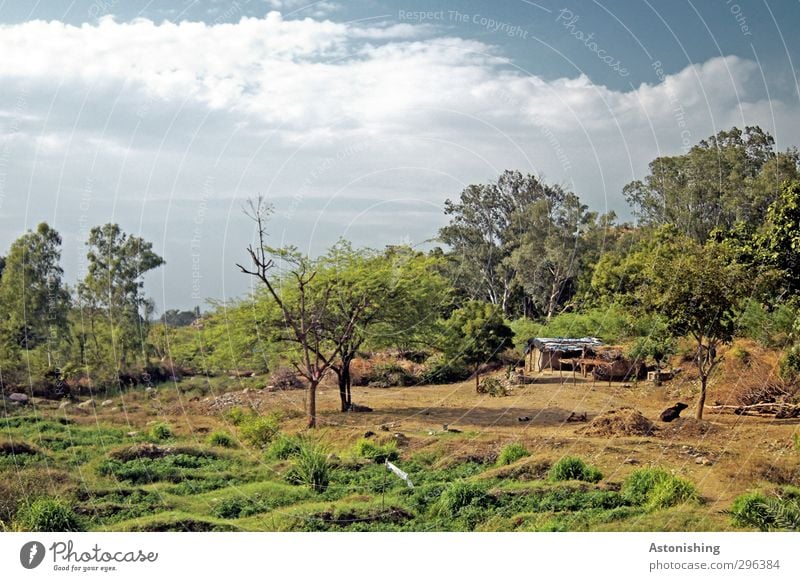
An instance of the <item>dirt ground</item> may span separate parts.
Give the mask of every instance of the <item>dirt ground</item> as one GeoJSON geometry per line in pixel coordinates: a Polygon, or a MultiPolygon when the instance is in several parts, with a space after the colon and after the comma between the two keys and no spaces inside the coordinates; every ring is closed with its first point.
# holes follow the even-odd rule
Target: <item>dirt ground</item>
{"type": "MultiPolygon", "coordinates": [[[[386,388],[353,387],[353,401],[375,411],[362,413],[340,413],[337,388],[331,385],[322,386],[318,395],[320,429],[333,439],[355,440],[368,431],[403,435],[412,451],[447,440],[448,454],[454,459],[496,454],[508,441],[521,441],[532,454],[555,459],[564,455],[579,455],[600,468],[609,482],[621,482],[628,473],[639,466],[658,465],[695,482],[705,502],[700,509],[719,516],[740,493],[763,485],[800,483],[800,452],[794,449],[793,436],[800,433],[800,421],[714,413],[707,409],[702,424],[694,420],[695,397],[687,395],[690,387],[677,382],[656,387],[650,384],[593,383],[591,379],[544,372],[531,384],[515,388],[507,398],[476,394],[473,381],[457,384],[386,388]],[[626,407],[635,408],[656,426],[651,436],[631,436],[624,434],[590,436],[583,433],[587,423],[603,412],[626,407]],[[667,424],[658,420],[661,411],[679,401],[690,404],[680,420],[667,424]],[[587,422],[567,422],[571,414],[586,415],[587,422]]],[[[302,429],[305,391],[266,392],[251,389],[243,397],[258,404],[260,410],[280,409],[292,416],[297,429],[302,429]]],[[[189,417],[203,413],[193,408],[203,402],[188,402],[180,413],[189,417]]],[[[716,395],[712,386],[708,401],[713,403],[716,395]]]]}

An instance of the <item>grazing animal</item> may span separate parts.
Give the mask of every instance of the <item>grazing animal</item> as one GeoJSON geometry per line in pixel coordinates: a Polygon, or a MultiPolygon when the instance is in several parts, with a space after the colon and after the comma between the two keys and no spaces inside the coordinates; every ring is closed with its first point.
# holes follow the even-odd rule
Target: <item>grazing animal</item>
{"type": "Polygon", "coordinates": [[[663,422],[671,422],[676,419],[680,418],[680,413],[689,406],[686,403],[679,402],[672,406],[666,409],[661,413],[660,418],[663,422]]]}
{"type": "Polygon", "coordinates": [[[528,416],[522,416],[518,417],[518,419],[519,422],[527,422],[531,420],[532,419],[528,416]]]}
{"type": "Polygon", "coordinates": [[[567,417],[566,422],[587,422],[587,416],[586,412],[579,414],[574,413],[576,412],[571,412],[569,416],[567,417]]]}

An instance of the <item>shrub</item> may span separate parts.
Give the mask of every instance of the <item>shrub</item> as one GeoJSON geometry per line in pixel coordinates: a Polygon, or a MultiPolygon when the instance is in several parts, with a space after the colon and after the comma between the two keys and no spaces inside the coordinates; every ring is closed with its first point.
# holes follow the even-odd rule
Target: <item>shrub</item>
{"type": "Polygon", "coordinates": [[[493,377],[485,377],[480,383],[476,392],[483,394],[487,394],[493,397],[503,397],[509,395],[510,389],[506,382],[500,379],[493,377]]]}
{"type": "Polygon", "coordinates": [[[736,498],[729,513],[734,524],[738,526],[758,528],[763,531],[780,530],[800,530],[800,501],[795,497],[790,496],[784,497],[768,497],[758,492],[750,492],[736,498]]]}
{"type": "Polygon", "coordinates": [[[602,479],[602,473],[594,467],[587,465],[584,461],[577,457],[565,456],[558,460],[551,468],[549,472],[549,478],[553,481],[558,481],[577,480],[595,483],[602,479]]]}
{"type": "Polygon", "coordinates": [[[294,459],[292,466],[288,472],[286,477],[288,481],[294,484],[304,485],[319,493],[324,492],[327,488],[330,481],[333,469],[329,461],[328,456],[322,446],[311,440],[304,440],[294,459]]]}
{"type": "Polygon", "coordinates": [[[484,484],[460,480],[452,483],[442,490],[439,500],[434,505],[434,511],[436,515],[445,517],[456,518],[468,507],[487,508],[493,504],[494,499],[487,492],[484,484]]]}
{"type": "Polygon", "coordinates": [[[293,369],[282,367],[275,370],[270,376],[270,384],[280,390],[303,389],[304,385],[303,381],[293,369]]]}
{"type": "Polygon", "coordinates": [[[417,384],[417,378],[397,363],[390,362],[381,364],[374,366],[368,377],[368,385],[372,387],[381,387],[406,386],[417,384]]]}
{"type": "Polygon", "coordinates": [[[497,460],[497,465],[502,466],[511,464],[521,459],[530,455],[527,449],[521,443],[511,443],[504,447],[500,453],[497,460]]]}
{"type": "Polygon", "coordinates": [[[242,423],[248,418],[249,414],[245,410],[240,407],[232,407],[223,414],[223,417],[233,425],[238,426],[242,423]]]}
{"type": "Polygon", "coordinates": [[[426,360],[426,369],[421,379],[422,383],[437,384],[442,384],[459,382],[467,379],[471,375],[471,371],[460,361],[456,360],[451,360],[442,354],[436,354],[426,360]]]}
{"type": "Polygon", "coordinates": [[[216,430],[210,434],[207,440],[209,445],[227,448],[233,448],[237,445],[235,440],[232,435],[225,431],[221,430],[216,430]]]}
{"type": "Polygon", "coordinates": [[[150,433],[151,438],[157,441],[161,441],[171,439],[174,435],[172,430],[169,425],[164,423],[160,423],[155,425],[151,428],[150,433]]]}
{"type": "Polygon", "coordinates": [[[265,447],[270,444],[279,431],[279,423],[277,417],[273,415],[265,416],[251,415],[238,424],[242,440],[255,447],[265,447]]]}
{"type": "Polygon", "coordinates": [[[649,509],[667,508],[687,501],[696,500],[697,496],[695,486],[686,480],[676,477],[662,469],[654,468],[644,468],[634,472],[624,481],[621,491],[623,495],[631,504],[644,506],[649,509]]]}
{"type": "Polygon", "coordinates": [[[49,498],[39,498],[18,513],[18,524],[22,529],[33,532],[76,532],[86,530],[81,520],[66,503],[59,499],[49,498]]]}
{"type": "Polygon", "coordinates": [[[284,460],[297,455],[301,450],[303,442],[303,437],[299,435],[288,435],[280,433],[273,441],[270,445],[267,451],[266,456],[271,459],[284,460]]]}
{"type": "Polygon", "coordinates": [[[360,439],[355,446],[355,453],[359,456],[373,461],[378,464],[384,464],[387,460],[392,461],[396,460],[399,456],[396,441],[390,441],[383,444],[378,444],[366,439],[360,439]]]}
{"type": "Polygon", "coordinates": [[[800,378],[800,344],[795,344],[784,353],[779,362],[779,374],[782,379],[789,381],[794,381],[800,378]]]}

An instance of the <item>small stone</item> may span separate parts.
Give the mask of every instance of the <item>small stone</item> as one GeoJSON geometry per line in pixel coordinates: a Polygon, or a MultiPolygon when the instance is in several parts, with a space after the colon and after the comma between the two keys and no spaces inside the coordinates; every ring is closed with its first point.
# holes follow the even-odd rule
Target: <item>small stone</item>
{"type": "Polygon", "coordinates": [[[371,431],[366,431],[363,436],[364,438],[368,438],[372,437],[376,435],[375,432],[371,431]]]}
{"type": "Polygon", "coordinates": [[[626,458],[623,462],[624,464],[628,464],[632,465],[641,463],[637,460],[638,459],[633,458],[626,458]]]}
{"type": "Polygon", "coordinates": [[[242,394],[248,394],[250,390],[249,388],[244,388],[242,392],[242,394]]]}
{"type": "Polygon", "coordinates": [[[101,403],[101,407],[105,407],[109,406],[113,404],[113,400],[108,399],[110,400],[105,400],[101,403]]]}
{"type": "Polygon", "coordinates": [[[695,462],[697,464],[703,464],[708,461],[707,460],[707,459],[701,456],[697,456],[699,457],[696,457],[695,462]]]}
{"type": "Polygon", "coordinates": [[[20,393],[13,393],[8,396],[8,398],[10,401],[18,405],[25,405],[29,403],[29,398],[26,394],[20,393]]]}
{"type": "Polygon", "coordinates": [[[135,431],[129,431],[131,432],[127,432],[127,436],[132,437],[133,437],[137,436],[139,432],[135,431]]]}
{"type": "Polygon", "coordinates": [[[83,409],[87,409],[91,407],[95,407],[95,400],[93,399],[89,399],[77,405],[78,408],[83,409]]]}
{"type": "Polygon", "coordinates": [[[59,409],[66,409],[71,406],[71,402],[69,400],[65,400],[61,402],[58,408],[59,409]]]}

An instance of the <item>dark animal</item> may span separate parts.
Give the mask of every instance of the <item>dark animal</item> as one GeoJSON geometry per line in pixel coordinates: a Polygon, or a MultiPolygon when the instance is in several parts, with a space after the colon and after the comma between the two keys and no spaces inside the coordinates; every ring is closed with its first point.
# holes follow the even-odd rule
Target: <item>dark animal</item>
{"type": "Polygon", "coordinates": [[[576,412],[571,412],[569,416],[566,418],[566,422],[587,422],[587,416],[586,412],[579,414],[574,413],[576,412]]]}
{"type": "Polygon", "coordinates": [[[522,416],[518,417],[518,419],[519,422],[527,422],[531,420],[532,419],[528,416],[522,416]]]}
{"type": "Polygon", "coordinates": [[[661,413],[660,418],[663,422],[667,422],[667,423],[679,418],[681,412],[689,406],[686,403],[679,402],[672,406],[666,409],[661,413]]]}

